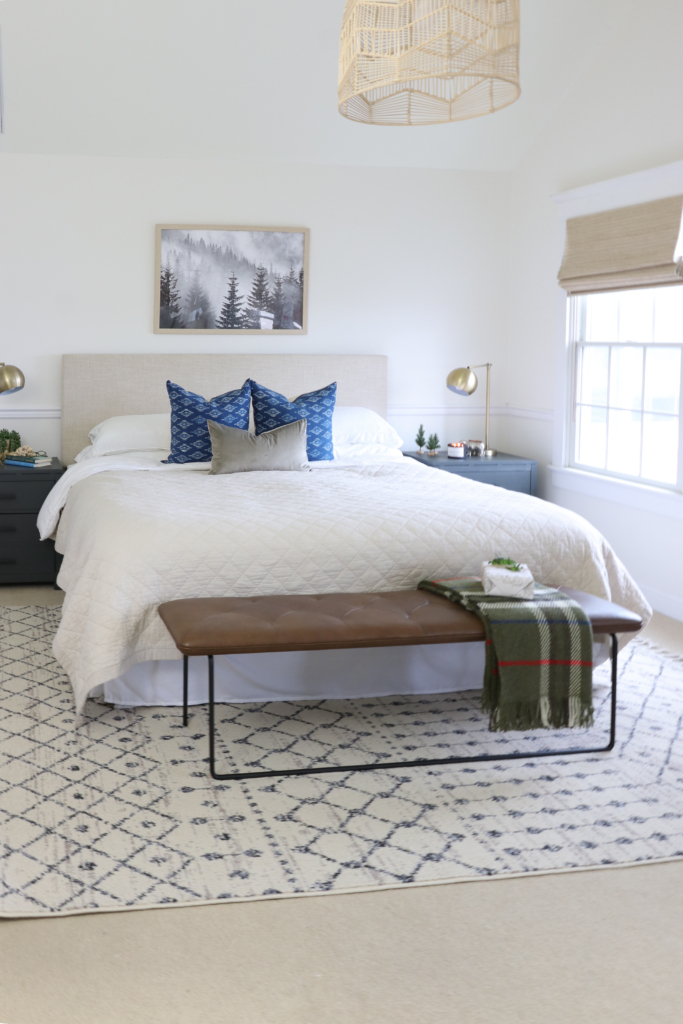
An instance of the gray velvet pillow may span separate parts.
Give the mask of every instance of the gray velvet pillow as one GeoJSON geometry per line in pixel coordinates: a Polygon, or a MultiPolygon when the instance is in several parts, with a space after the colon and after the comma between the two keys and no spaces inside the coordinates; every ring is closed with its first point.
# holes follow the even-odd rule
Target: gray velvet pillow
{"type": "Polygon", "coordinates": [[[208,425],[213,454],[210,475],[255,471],[309,471],[307,452],[307,420],[302,419],[257,435],[241,429],[227,426],[208,419],[208,425]]]}

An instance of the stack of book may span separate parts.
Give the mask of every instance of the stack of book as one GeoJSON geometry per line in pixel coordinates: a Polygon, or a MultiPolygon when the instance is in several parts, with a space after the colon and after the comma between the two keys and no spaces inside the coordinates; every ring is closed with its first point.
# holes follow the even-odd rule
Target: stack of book
{"type": "Polygon", "coordinates": [[[22,455],[17,455],[14,453],[8,453],[5,459],[5,466],[10,467],[37,468],[44,468],[52,466],[52,457],[41,455],[28,456],[22,455]]]}

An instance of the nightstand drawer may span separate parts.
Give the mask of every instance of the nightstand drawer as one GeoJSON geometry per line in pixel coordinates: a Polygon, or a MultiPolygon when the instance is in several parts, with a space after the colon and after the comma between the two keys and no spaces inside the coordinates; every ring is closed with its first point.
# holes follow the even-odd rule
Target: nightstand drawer
{"type": "Polygon", "coordinates": [[[484,483],[535,496],[537,480],[537,464],[535,460],[530,460],[500,452],[491,457],[481,457],[449,458],[445,452],[439,452],[436,456],[407,452],[405,455],[427,466],[464,477],[476,482],[484,483]]]}
{"type": "MultiPolygon", "coordinates": [[[[54,485],[55,480],[20,480],[0,481],[0,515],[5,513],[26,512],[38,513],[45,499],[54,485]]],[[[26,474],[41,472],[40,470],[27,469],[22,471],[26,474]]]]}
{"type": "Polygon", "coordinates": [[[15,515],[0,515],[0,584],[19,582],[52,582],[55,577],[55,564],[54,543],[50,541],[40,542],[34,514],[17,514],[15,515]]]}
{"type": "Polygon", "coordinates": [[[481,483],[484,483],[510,490],[529,494],[532,493],[531,486],[531,474],[529,469],[509,470],[500,471],[493,467],[491,469],[483,468],[478,474],[460,474],[481,483]]]}

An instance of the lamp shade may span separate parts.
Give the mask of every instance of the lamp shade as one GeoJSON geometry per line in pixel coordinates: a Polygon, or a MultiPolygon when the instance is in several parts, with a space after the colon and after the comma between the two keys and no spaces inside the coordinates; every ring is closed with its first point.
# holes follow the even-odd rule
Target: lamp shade
{"type": "Polygon", "coordinates": [[[478,379],[475,373],[468,367],[462,367],[454,370],[447,376],[447,385],[448,389],[458,394],[465,396],[471,395],[476,389],[478,385],[478,379]]]}
{"type": "Polygon", "coordinates": [[[21,370],[15,366],[0,363],[0,393],[12,393],[21,390],[25,384],[25,379],[21,370]]]}
{"type": "Polygon", "coordinates": [[[520,94],[518,63],[519,53],[519,0],[347,0],[341,32],[338,93],[340,114],[352,120],[375,125],[421,125],[462,120],[491,113],[515,101],[520,94]]]}

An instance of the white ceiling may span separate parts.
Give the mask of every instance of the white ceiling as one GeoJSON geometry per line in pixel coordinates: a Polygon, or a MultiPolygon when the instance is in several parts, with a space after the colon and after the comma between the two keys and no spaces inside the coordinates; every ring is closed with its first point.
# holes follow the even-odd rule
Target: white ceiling
{"type": "Polygon", "coordinates": [[[614,25],[632,14],[634,3],[621,0],[522,0],[521,99],[506,110],[468,122],[416,128],[373,127],[347,122],[336,109],[337,50],[343,0],[5,0],[0,4],[4,121],[0,151],[189,158],[217,158],[246,162],[283,161],[295,163],[506,170],[514,168],[565,96],[609,46],[614,25]]]}

